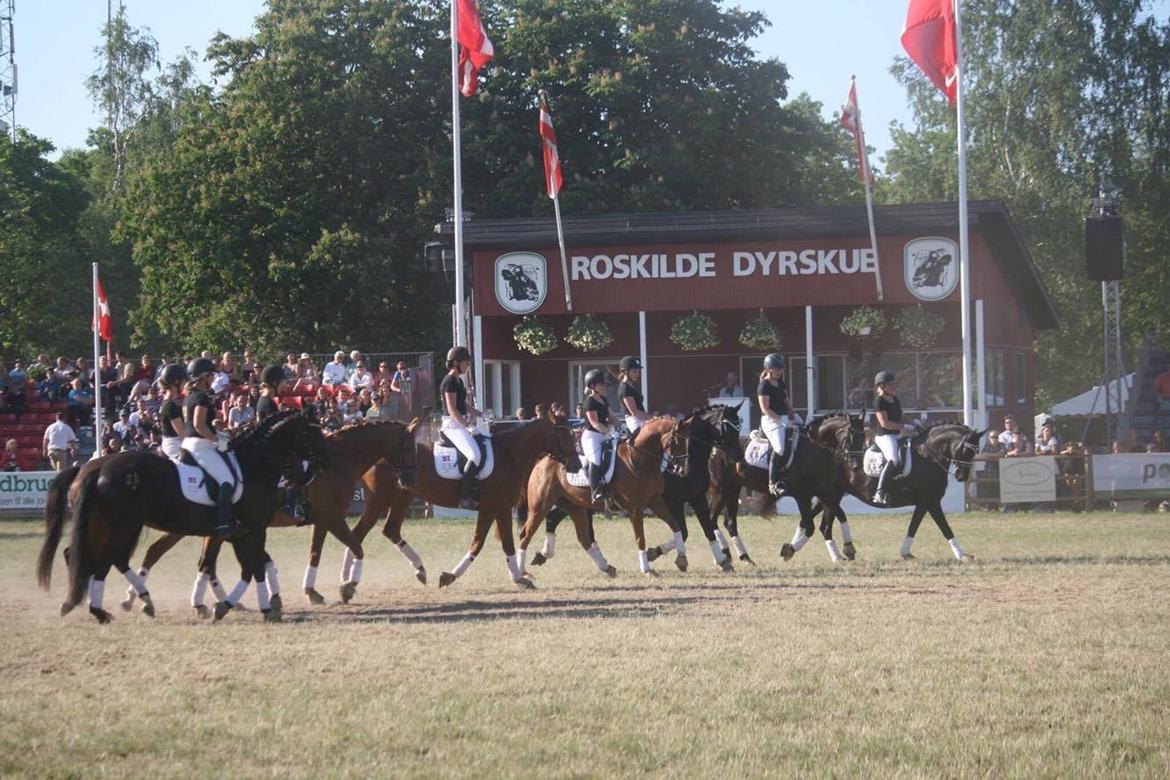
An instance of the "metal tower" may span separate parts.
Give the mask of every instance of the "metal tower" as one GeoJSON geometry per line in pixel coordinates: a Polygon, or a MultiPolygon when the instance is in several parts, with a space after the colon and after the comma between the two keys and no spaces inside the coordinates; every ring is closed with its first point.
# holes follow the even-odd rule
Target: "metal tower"
{"type": "MultiPolygon", "coordinates": [[[[1128,417],[1125,413],[1125,369],[1122,350],[1120,280],[1102,281],[1103,326],[1104,384],[1107,439],[1124,439],[1128,433],[1126,429],[1128,417]]],[[[1092,209],[1098,217],[1117,216],[1117,200],[1112,185],[1103,181],[1098,198],[1092,200],[1092,209]]]]}
{"type": "Polygon", "coordinates": [[[16,136],[15,108],[18,88],[17,69],[14,54],[14,12],[15,0],[0,0],[0,132],[10,132],[14,141],[16,136]]]}

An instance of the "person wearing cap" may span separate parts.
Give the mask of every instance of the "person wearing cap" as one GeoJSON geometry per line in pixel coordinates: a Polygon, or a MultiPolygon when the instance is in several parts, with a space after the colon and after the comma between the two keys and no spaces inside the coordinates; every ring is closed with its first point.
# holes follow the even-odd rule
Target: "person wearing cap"
{"type": "Polygon", "coordinates": [[[783,378],[784,362],[783,356],[777,353],[771,353],[765,357],[757,391],[757,401],[762,414],[761,429],[772,446],[772,453],[769,465],[769,490],[774,495],[778,495],[784,490],[782,485],[785,451],[786,431],[793,413],[783,378]]]}
{"type": "Polygon", "coordinates": [[[370,388],[373,384],[373,376],[367,369],[364,360],[360,359],[356,362],[353,373],[349,377],[348,383],[353,390],[357,391],[363,388],[370,388]]]}
{"type": "Polygon", "coordinates": [[[644,399],[641,390],[641,373],[643,368],[637,357],[627,356],[621,359],[619,367],[620,383],[618,389],[618,397],[625,415],[625,424],[632,437],[645,422],[651,418],[645,410],[644,399]]]}
{"type": "Polygon", "coordinates": [[[345,353],[342,351],[337,351],[334,356],[334,360],[326,364],[322,372],[322,384],[333,386],[344,384],[348,376],[348,372],[345,362],[345,353]]]}
{"type": "Polygon", "coordinates": [[[717,397],[724,398],[739,398],[744,396],[742,387],[739,383],[737,374],[734,372],[728,372],[725,379],[725,383],[721,386],[717,397]]]}
{"type": "Polygon", "coordinates": [[[1044,418],[1040,432],[1036,439],[1035,450],[1035,454],[1040,455],[1054,455],[1060,452],[1061,446],[1061,442],[1054,429],[1054,421],[1050,418],[1044,418]]]}
{"type": "Polygon", "coordinates": [[[167,366],[160,379],[164,392],[164,398],[159,410],[158,416],[162,435],[160,448],[165,455],[173,460],[180,460],[182,452],[183,415],[181,401],[181,386],[188,379],[186,367],[180,364],[174,363],[167,366]]]}
{"type": "Polygon", "coordinates": [[[887,485],[890,478],[901,465],[899,442],[899,438],[909,426],[902,423],[903,410],[899,400],[895,394],[896,376],[888,370],[879,371],[875,378],[875,388],[876,398],[874,416],[878,429],[873,440],[886,458],[879,479],[873,502],[878,505],[886,505],[888,501],[887,485]]]}
{"type": "Polygon", "coordinates": [[[461,483],[460,508],[474,511],[478,509],[478,475],[481,464],[481,451],[475,440],[474,405],[469,397],[464,379],[471,370],[472,358],[468,348],[456,345],[448,352],[446,363],[448,371],[439,388],[444,410],[440,430],[467,460],[461,483]]]}
{"type": "Polygon", "coordinates": [[[605,490],[601,483],[604,477],[603,447],[606,441],[613,438],[615,429],[611,421],[610,408],[605,391],[605,372],[599,369],[593,369],[586,374],[585,380],[586,397],[581,407],[585,422],[581,437],[581,444],[589,469],[589,477],[592,501],[596,504],[605,499],[605,490]]]}
{"type": "Polygon", "coordinates": [[[275,400],[284,377],[283,367],[274,365],[261,370],[261,379],[260,396],[256,403],[256,421],[261,422],[269,416],[277,412],[278,408],[275,400]]]}

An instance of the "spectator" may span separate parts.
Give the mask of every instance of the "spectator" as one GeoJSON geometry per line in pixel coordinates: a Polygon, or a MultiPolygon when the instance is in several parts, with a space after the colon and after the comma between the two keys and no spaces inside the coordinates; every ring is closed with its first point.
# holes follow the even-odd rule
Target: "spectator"
{"type": "Polygon", "coordinates": [[[372,386],[376,388],[380,388],[384,381],[388,386],[392,380],[393,374],[389,368],[389,363],[384,360],[379,362],[377,369],[371,373],[373,377],[372,386]]]}
{"type": "Polygon", "coordinates": [[[23,361],[18,359],[13,362],[13,368],[8,372],[7,376],[9,389],[14,393],[18,395],[23,395],[24,388],[27,386],[28,376],[24,369],[24,365],[23,361]]]}
{"type": "Polygon", "coordinates": [[[575,407],[574,417],[579,419],[583,418],[583,404],[577,403],[575,407]]]}
{"type": "Polygon", "coordinates": [[[43,454],[49,458],[52,469],[59,472],[67,468],[76,454],[78,441],[75,431],[65,422],[66,412],[57,412],[55,421],[46,428],[43,439],[43,454]]]}
{"type": "Polygon", "coordinates": [[[362,388],[358,393],[357,397],[358,409],[362,412],[363,416],[373,404],[373,400],[370,388],[362,388]]]}
{"type": "Polygon", "coordinates": [[[127,401],[131,408],[137,408],[138,402],[146,397],[151,387],[153,386],[151,380],[139,375],[131,385],[127,401]]]}
{"type": "Polygon", "coordinates": [[[136,370],[136,377],[149,383],[154,382],[155,371],[155,367],[153,362],[149,355],[143,354],[140,359],[139,365],[136,370]]]}
{"type": "Polygon", "coordinates": [[[982,452],[986,455],[993,456],[1001,456],[1005,454],[1006,449],[1003,443],[1000,439],[1000,433],[996,430],[991,430],[988,434],[987,441],[982,452]]]}
{"type": "Polygon", "coordinates": [[[356,364],[353,373],[350,375],[348,383],[352,389],[357,390],[371,387],[373,383],[373,377],[366,369],[366,365],[364,361],[359,359],[356,364]]]}
{"type": "Polygon", "coordinates": [[[728,372],[724,382],[720,388],[718,393],[718,397],[723,398],[734,398],[743,397],[744,393],[742,387],[739,383],[737,374],[734,372],[728,372]]]}
{"type": "Polygon", "coordinates": [[[145,400],[139,400],[136,405],[134,410],[129,415],[127,419],[127,424],[131,434],[135,433],[137,429],[144,427],[149,428],[153,426],[153,419],[145,405],[145,400]]]}
{"type": "Polygon", "coordinates": [[[258,376],[259,366],[251,349],[245,349],[243,362],[240,367],[240,377],[242,382],[250,384],[254,383],[258,376]]]}
{"type": "Polygon", "coordinates": [[[1061,450],[1061,443],[1054,430],[1054,424],[1051,418],[1044,419],[1035,447],[1035,454],[1040,455],[1055,455],[1061,450]]]}
{"type": "Polygon", "coordinates": [[[75,362],[76,369],[74,372],[74,377],[80,379],[86,388],[92,389],[92,371],[84,357],[79,357],[75,362]]]}
{"type": "Polygon", "coordinates": [[[342,426],[340,415],[335,401],[329,401],[325,414],[321,417],[321,423],[324,430],[333,431],[340,429],[342,426]]]}
{"type": "Polygon", "coordinates": [[[344,384],[347,378],[348,374],[344,360],[346,355],[341,351],[337,351],[334,356],[334,360],[324,366],[322,383],[331,386],[344,384]]]}
{"type": "Polygon", "coordinates": [[[16,439],[9,438],[5,444],[2,460],[0,460],[0,471],[7,472],[15,472],[21,470],[19,465],[17,453],[17,443],[16,439]]]}
{"type": "Polygon", "coordinates": [[[117,436],[111,436],[106,443],[106,454],[116,454],[123,451],[124,445],[123,439],[117,436]]]}
{"type": "Polygon", "coordinates": [[[236,431],[249,426],[254,422],[256,414],[254,409],[248,405],[248,398],[245,394],[240,394],[235,397],[235,402],[228,415],[228,429],[231,431],[236,431]]]}
{"type": "Polygon", "coordinates": [[[313,401],[309,405],[320,421],[325,420],[329,412],[330,402],[330,391],[323,386],[318,388],[313,401]]]}
{"type": "Polygon", "coordinates": [[[319,382],[320,376],[319,372],[312,360],[311,356],[306,352],[302,352],[298,361],[298,374],[296,382],[294,386],[294,390],[305,385],[311,386],[315,385],[319,382]]]}
{"type": "Polygon", "coordinates": [[[162,402],[157,385],[152,384],[149,388],[145,397],[142,399],[146,406],[147,411],[150,413],[152,418],[156,417],[162,402]]]}
{"type": "Polygon", "coordinates": [[[380,391],[376,391],[370,395],[371,401],[370,405],[364,414],[364,418],[371,421],[388,420],[393,419],[389,409],[383,405],[383,393],[380,391]]]}
{"type": "Polygon", "coordinates": [[[350,352],[349,357],[349,366],[354,367],[357,363],[362,361],[362,353],[358,350],[355,349],[350,352]]]}
{"type": "Polygon", "coordinates": [[[288,352],[286,355],[286,363],[282,366],[285,381],[291,384],[296,382],[299,375],[299,362],[294,352],[288,352]]]}
{"type": "Polygon", "coordinates": [[[221,397],[227,393],[231,386],[232,382],[232,378],[229,372],[224,370],[222,364],[217,369],[212,380],[210,389],[213,396],[221,397]]]}
{"type": "Polygon", "coordinates": [[[71,388],[67,395],[68,409],[81,425],[89,425],[95,400],[93,394],[88,388],[80,377],[75,377],[71,383],[71,388]]]}
{"type": "Polygon", "coordinates": [[[1166,446],[1164,433],[1160,430],[1154,432],[1150,441],[1146,447],[1146,452],[1151,453],[1162,453],[1167,451],[1166,446]]]}
{"type": "Polygon", "coordinates": [[[88,377],[92,386],[96,386],[100,384],[101,388],[107,388],[117,380],[117,371],[109,365],[106,355],[99,356],[98,366],[95,370],[91,371],[88,377]]]}
{"type": "Polygon", "coordinates": [[[111,427],[113,434],[124,440],[131,434],[130,413],[124,409],[120,413],[118,419],[111,427]]]}
{"type": "Polygon", "coordinates": [[[165,369],[170,365],[170,361],[168,355],[164,353],[161,353],[158,363],[155,368],[154,375],[152,378],[152,383],[156,383],[160,380],[165,369]]]}
{"type": "Polygon", "coordinates": [[[518,407],[515,411],[515,418],[519,421],[525,421],[529,419],[527,411],[524,407],[518,407]]]}
{"type": "Polygon", "coordinates": [[[545,406],[542,404],[536,404],[534,407],[534,418],[539,419],[545,416],[545,406]]]}
{"type": "Polygon", "coordinates": [[[232,384],[239,384],[241,377],[240,370],[234,359],[232,352],[228,351],[223,353],[219,362],[219,370],[228,375],[229,379],[232,384]]]}
{"type": "Polygon", "coordinates": [[[390,387],[393,392],[403,392],[405,387],[411,380],[411,376],[409,368],[404,360],[399,360],[396,366],[396,370],[392,378],[390,387]]]}
{"type": "Polygon", "coordinates": [[[1010,413],[1004,417],[1004,430],[998,438],[1005,448],[1004,456],[1008,457],[1023,456],[1028,454],[1028,440],[1026,436],[1017,430],[1015,419],[1010,413]]]}

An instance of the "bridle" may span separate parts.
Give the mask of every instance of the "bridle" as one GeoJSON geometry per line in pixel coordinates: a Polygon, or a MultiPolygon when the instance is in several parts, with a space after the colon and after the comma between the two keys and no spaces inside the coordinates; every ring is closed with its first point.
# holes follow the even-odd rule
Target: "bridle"
{"type": "MultiPolygon", "coordinates": [[[[553,461],[565,466],[569,455],[556,452],[550,447],[547,454],[553,461]]],[[[573,436],[573,430],[567,423],[553,423],[549,433],[552,437],[558,429],[562,429],[568,431],[571,439],[573,436]]]]}
{"type": "Polygon", "coordinates": [[[977,454],[977,445],[969,441],[969,437],[974,431],[969,431],[965,433],[960,433],[960,442],[957,447],[952,444],[952,451],[941,455],[925,443],[921,445],[921,451],[928,461],[940,468],[945,474],[952,474],[958,481],[965,481],[958,476],[961,470],[970,470],[974,463],[974,458],[977,454]],[[964,453],[969,453],[969,457],[963,457],[964,453]]]}

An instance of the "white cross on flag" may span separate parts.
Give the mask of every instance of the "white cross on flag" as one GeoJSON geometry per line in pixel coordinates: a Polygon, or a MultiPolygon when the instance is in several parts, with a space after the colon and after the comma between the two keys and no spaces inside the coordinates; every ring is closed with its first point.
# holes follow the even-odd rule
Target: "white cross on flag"
{"type": "Polygon", "coordinates": [[[472,97],[476,91],[479,70],[495,56],[493,46],[486,34],[475,0],[457,0],[457,34],[459,45],[459,78],[461,94],[466,97],[472,97]]]}
{"type": "Polygon", "coordinates": [[[97,300],[98,308],[92,329],[99,333],[100,338],[108,342],[112,340],[112,328],[109,304],[102,282],[98,278],[97,285],[97,300]]]}
{"type": "Polygon", "coordinates": [[[551,115],[543,98],[540,104],[540,133],[542,140],[546,187],[549,199],[555,199],[563,185],[563,176],[558,151],[556,136],[551,115]]]}

